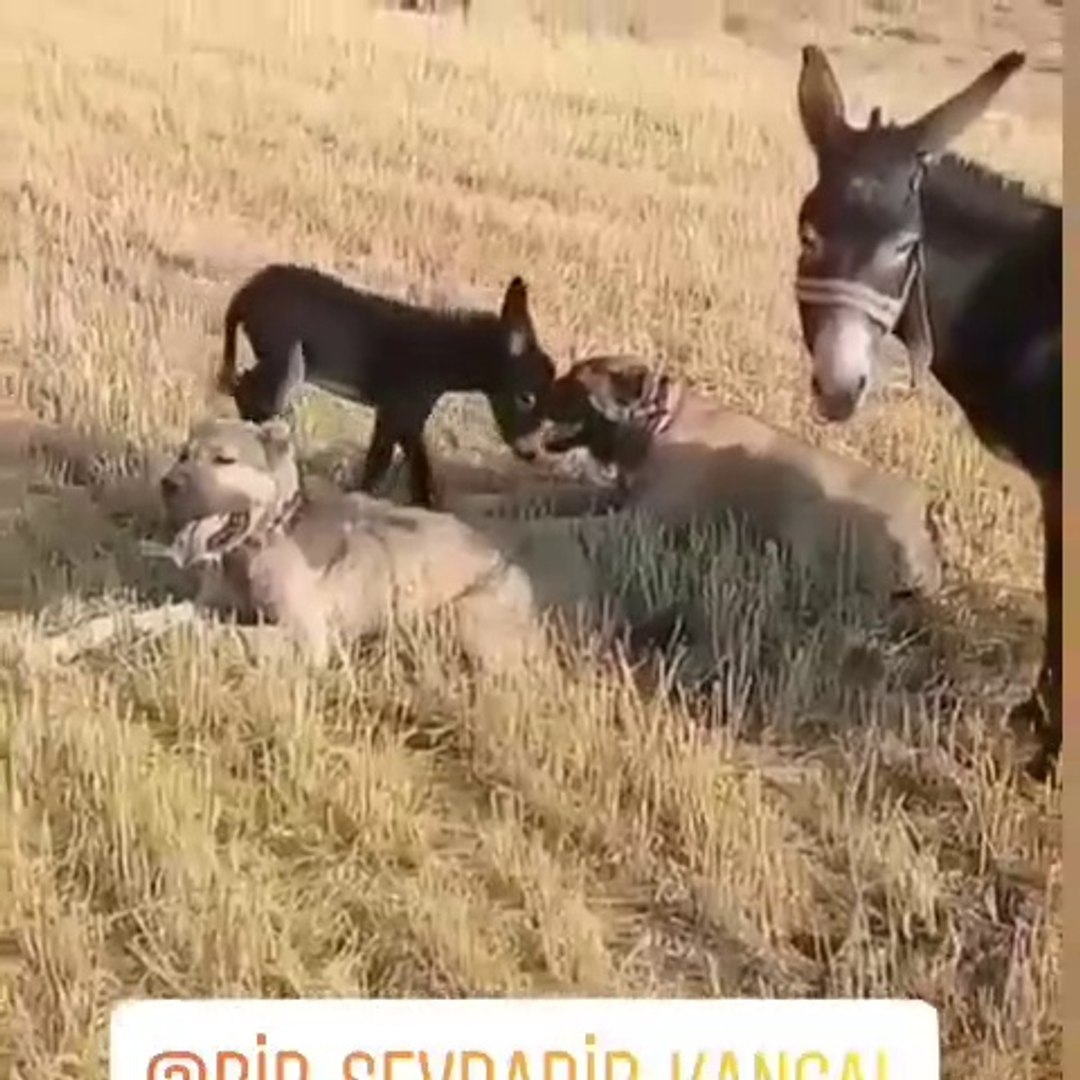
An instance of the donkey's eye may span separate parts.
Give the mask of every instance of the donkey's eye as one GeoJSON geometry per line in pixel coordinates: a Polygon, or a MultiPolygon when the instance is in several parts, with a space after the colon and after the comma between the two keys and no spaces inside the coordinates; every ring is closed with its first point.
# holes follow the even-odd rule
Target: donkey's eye
{"type": "Polygon", "coordinates": [[[225,466],[235,464],[237,460],[236,456],[228,453],[219,451],[213,456],[213,463],[216,465],[225,466]]]}
{"type": "Polygon", "coordinates": [[[534,408],[536,404],[536,394],[527,391],[517,394],[516,401],[519,407],[524,410],[530,410],[534,408]]]}
{"type": "Polygon", "coordinates": [[[820,235],[813,225],[807,222],[803,222],[800,226],[799,231],[799,239],[802,250],[805,255],[815,255],[819,253],[822,245],[822,240],[820,235]]]}
{"type": "Polygon", "coordinates": [[[892,244],[891,251],[892,257],[898,261],[908,259],[913,252],[919,239],[918,235],[909,235],[900,238],[892,244]]]}

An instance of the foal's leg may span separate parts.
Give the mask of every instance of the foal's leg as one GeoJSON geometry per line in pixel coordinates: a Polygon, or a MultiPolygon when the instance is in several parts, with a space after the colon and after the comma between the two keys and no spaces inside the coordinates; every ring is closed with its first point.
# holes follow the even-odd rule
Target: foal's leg
{"type": "Polygon", "coordinates": [[[1062,642],[1062,593],[1063,575],[1061,490],[1060,479],[1041,485],[1044,537],[1044,590],[1046,617],[1043,661],[1031,696],[1012,710],[1010,721],[1014,727],[1034,727],[1041,743],[1040,749],[1027,765],[1027,771],[1036,780],[1046,779],[1059,754],[1062,738],[1062,693],[1061,684],[1062,642]]]}
{"type": "Polygon", "coordinates": [[[409,468],[409,479],[410,501],[414,504],[430,509],[436,506],[438,499],[434,478],[421,429],[399,436],[397,443],[401,446],[409,468]]]}
{"type": "Polygon", "coordinates": [[[384,477],[392,461],[394,448],[396,442],[391,424],[383,409],[377,409],[373,434],[366,455],[363,469],[359,482],[360,491],[371,493],[384,477]]]}

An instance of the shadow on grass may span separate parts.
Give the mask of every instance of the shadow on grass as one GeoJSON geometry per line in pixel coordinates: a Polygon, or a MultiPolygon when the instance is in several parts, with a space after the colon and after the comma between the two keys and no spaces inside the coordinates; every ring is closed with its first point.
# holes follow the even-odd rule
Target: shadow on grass
{"type": "MultiPolygon", "coordinates": [[[[5,507],[4,565],[17,569],[0,592],[0,610],[36,615],[75,597],[86,602],[110,593],[124,593],[140,603],[156,603],[191,594],[184,576],[164,560],[147,558],[139,549],[142,539],[165,537],[157,483],[172,458],[169,452],[145,450],[122,438],[106,435],[89,435],[38,425],[30,440],[25,493],[20,506],[5,507]]],[[[501,466],[477,460],[458,460],[432,455],[442,489],[490,494],[538,479],[559,479],[556,473],[511,460],[501,466]]],[[[341,438],[332,441],[314,440],[299,453],[303,474],[339,485],[347,484],[363,460],[366,444],[363,440],[341,438]]],[[[400,503],[408,500],[408,483],[404,463],[398,455],[379,493],[400,503]]]]}
{"type": "MultiPolygon", "coordinates": [[[[966,714],[1002,713],[1023,694],[1040,656],[1042,607],[1038,595],[994,592],[969,582],[951,583],[938,597],[910,599],[884,606],[840,587],[837,581],[809,582],[776,547],[766,548],[732,519],[689,531],[607,528],[598,549],[591,551],[606,590],[618,595],[640,630],[631,650],[642,690],[676,694],[702,722],[754,740],[779,736],[811,749],[849,725],[882,724],[905,731],[931,713],[963,725],[966,714]]],[[[145,453],[117,439],[89,439],[51,430],[31,441],[29,497],[19,510],[8,549],[22,571],[16,588],[1,598],[6,611],[41,615],[75,598],[86,606],[121,594],[142,605],[191,596],[190,583],[169,563],[142,555],[139,541],[162,532],[156,484],[169,455],[145,453]]],[[[445,458],[435,462],[444,486],[459,491],[497,491],[514,487],[529,471],[445,458]]],[[[334,482],[354,466],[363,444],[340,442],[300,452],[304,473],[334,482]]],[[[405,471],[399,467],[390,481],[390,497],[405,499],[405,471]]],[[[941,734],[963,756],[954,732],[941,734]]]]}

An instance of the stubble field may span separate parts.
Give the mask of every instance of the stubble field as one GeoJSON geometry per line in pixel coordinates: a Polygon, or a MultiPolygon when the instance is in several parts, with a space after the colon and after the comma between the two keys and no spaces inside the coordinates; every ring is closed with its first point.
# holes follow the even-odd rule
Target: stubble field
{"type": "MultiPolygon", "coordinates": [[[[209,400],[226,296],[262,260],[300,260],[418,299],[496,304],[509,277],[524,274],[540,336],[554,356],[636,349],[772,422],[922,480],[941,503],[948,594],[916,634],[844,600],[792,623],[799,585],[729,537],[682,555],[637,536],[612,557],[627,588],[661,601],[707,596],[724,674],[709,701],[641,691],[630,672],[593,658],[507,686],[476,687],[439,655],[439,641],[376,644],[329,673],[249,665],[224,629],[177,632],[154,644],[129,640],[66,665],[0,668],[0,735],[7,764],[3,873],[11,895],[0,994],[19,1077],[102,1077],[109,1004],[131,995],[875,995],[923,997],[941,1006],[947,1076],[999,1079],[1060,1076],[1060,795],[1017,777],[1002,717],[1032,678],[1041,640],[1038,503],[1024,480],[988,457],[935,386],[913,396],[898,382],[850,427],[821,429],[810,417],[791,292],[795,210],[813,168],[793,111],[798,45],[806,35],[843,47],[835,61],[858,117],[874,102],[907,117],[965,81],[1000,48],[1025,43],[1034,59],[963,141],[962,150],[1061,196],[1060,25],[1048,5],[818,4],[729,7],[689,39],[650,32],[648,4],[607,21],[632,34],[580,34],[582,3],[543,6],[534,22],[477,2],[473,22],[369,11],[353,1],[41,0],[0,9],[3,287],[0,329],[0,598],[8,641],[22,643],[93,612],[151,604],[171,584],[135,547],[154,521],[153,472],[209,400]]],[[[445,462],[510,468],[481,406],[446,402],[433,438],[445,462]]],[[[301,408],[301,442],[323,468],[370,431],[370,415],[313,392],[301,408]]]]}

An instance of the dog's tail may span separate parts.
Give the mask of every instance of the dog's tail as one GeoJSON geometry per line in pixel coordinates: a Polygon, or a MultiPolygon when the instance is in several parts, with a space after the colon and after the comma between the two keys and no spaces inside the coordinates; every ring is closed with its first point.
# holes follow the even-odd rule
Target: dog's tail
{"type": "Polygon", "coordinates": [[[215,385],[219,393],[232,395],[237,384],[236,361],[237,333],[243,317],[243,292],[238,292],[231,300],[224,317],[223,352],[222,361],[216,376],[215,385]]]}

